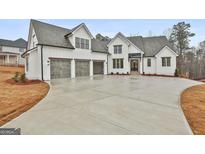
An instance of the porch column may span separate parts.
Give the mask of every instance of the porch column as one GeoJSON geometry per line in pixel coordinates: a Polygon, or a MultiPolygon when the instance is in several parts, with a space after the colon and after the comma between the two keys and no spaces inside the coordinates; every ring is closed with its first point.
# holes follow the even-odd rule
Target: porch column
{"type": "Polygon", "coordinates": [[[93,76],[93,60],[91,58],[90,63],[90,76],[93,76]]]}
{"type": "Polygon", "coordinates": [[[108,74],[107,73],[107,61],[104,61],[104,67],[103,65],[104,69],[103,67],[104,71],[104,75],[108,74]]]}
{"type": "Polygon", "coordinates": [[[75,60],[73,58],[71,61],[71,78],[75,78],[75,60]]]}
{"type": "Polygon", "coordinates": [[[141,54],[140,67],[140,74],[143,74],[144,69],[143,71],[144,68],[143,67],[144,63],[143,65],[144,62],[142,54],[141,54]]]}

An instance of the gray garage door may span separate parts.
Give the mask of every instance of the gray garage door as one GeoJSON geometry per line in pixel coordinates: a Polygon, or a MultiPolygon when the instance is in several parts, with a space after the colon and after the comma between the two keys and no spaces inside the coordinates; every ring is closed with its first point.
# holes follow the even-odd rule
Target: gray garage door
{"type": "Polygon", "coordinates": [[[81,60],[77,60],[75,63],[75,71],[76,77],[83,76],[89,76],[89,61],[81,60]]]}
{"type": "Polygon", "coordinates": [[[104,74],[104,62],[102,62],[94,61],[93,64],[93,72],[94,76],[96,74],[104,74]]]}
{"type": "Polygon", "coordinates": [[[71,74],[71,61],[67,59],[51,59],[50,61],[50,65],[51,79],[64,78],[70,78],[71,74]]]}

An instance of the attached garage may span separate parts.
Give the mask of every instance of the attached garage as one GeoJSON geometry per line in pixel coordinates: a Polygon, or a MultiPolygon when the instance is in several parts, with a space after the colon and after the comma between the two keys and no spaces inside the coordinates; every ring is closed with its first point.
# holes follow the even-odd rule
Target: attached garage
{"type": "Polygon", "coordinates": [[[54,58],[50,59],[50,65],[51,79],[66,78],[70,78],[71,76],[71,60],[67,59],[52,59],[54,58]]]}
{"type": "Polygon", "coordinates": [[[93,64],[93,73],[94,75],[99,74],[104,74],[104,62],[102,61],[94,61],[93,64]]]}
{"type": "Polygon", "coordinates": [[[87,60],[76,60],[75,63],[75,73],[76,77],[83,76],[89,76],[90,75],[89,66],[89,61],[87,60]]]}

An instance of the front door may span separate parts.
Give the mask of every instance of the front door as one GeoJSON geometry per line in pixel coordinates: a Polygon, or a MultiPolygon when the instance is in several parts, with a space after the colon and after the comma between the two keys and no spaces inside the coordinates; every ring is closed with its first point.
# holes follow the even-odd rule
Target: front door
{"type": "Polygon", "coordinates": [[[134,59],[136,60],[131,60],[131,71],[137,71],[138,72],[139,71],[139,67],[138,66],[139,62],[138,59],[134,59]]]}

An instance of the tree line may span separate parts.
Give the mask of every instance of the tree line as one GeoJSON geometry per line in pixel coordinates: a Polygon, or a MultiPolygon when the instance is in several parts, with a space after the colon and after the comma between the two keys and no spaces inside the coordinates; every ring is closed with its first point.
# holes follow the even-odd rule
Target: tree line
{"type": "Polygon", "coordinates": [[[178,52],[177,63],[177,67],[176,74],[177,72],[178,76],[187,77],[193,79],[200,79],[205,78],[205,41],[200,42],[198,46],[196,47],[190,47],[190,38],[195,36],[195,33],[192,33],[190,29],[191,27],[192,26],[188,23],[183,22],[179,22],[170,29],[169,28],[169,32],[167,36],[170,43],[175,47],[177,52],[178,52]]]}

